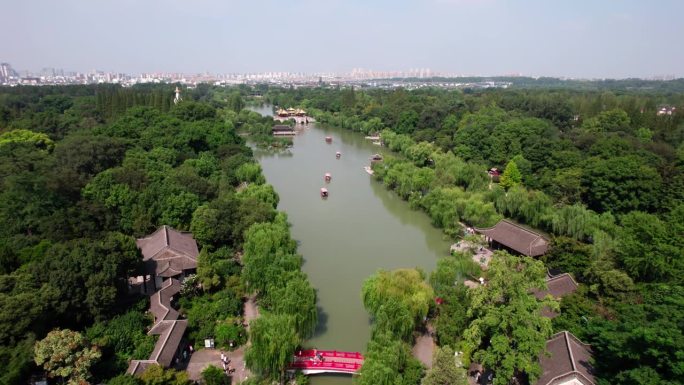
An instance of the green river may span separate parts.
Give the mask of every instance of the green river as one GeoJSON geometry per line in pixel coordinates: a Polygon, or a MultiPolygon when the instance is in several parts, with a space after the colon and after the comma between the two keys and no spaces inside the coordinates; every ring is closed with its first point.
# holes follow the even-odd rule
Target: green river
{"type": "MultiPolygon", "coordinates": [[[[370,336],[370,319],[363,306],[360,293],[364,280],[378,270],[411,267],[420,267],[429,274],[435,267],[437,258],[448,254],[449,245],[440,230],[432,226],[430,220],[424,213],[410,209],[408,204],[364,171],[372,154],[389,151],[372,143],[359,133],[309,124],[306,129],[294,137],[292,149],[278,153],[255,150],[255,155],[262,167],[268,183],[273,185],[280,197],[279,209],[287,213],[293,238],[299,243],[298,251],[305,260],[303,268],[318,293],[319,325],[315,336],[306,342],[306,346],[322,349],[364,352],[370,336]],[[328,187],[329,199],[320,198],[320,187],[328,187]],[[329,184],[324,181],[325,172],[331,173],[332,179],[329,184]],[[333,138],[331,145],[325,142],[326,135],[333,138]],[[335,155],[338,150],[342,154],[339,160],[335,155]]],[[[312,385],[333,384],[351,384],[351,376],[345,375],[312,376],[312,385]]],[[[252,108],[259,113],[271,115],[271,108],[252,108]]]]}

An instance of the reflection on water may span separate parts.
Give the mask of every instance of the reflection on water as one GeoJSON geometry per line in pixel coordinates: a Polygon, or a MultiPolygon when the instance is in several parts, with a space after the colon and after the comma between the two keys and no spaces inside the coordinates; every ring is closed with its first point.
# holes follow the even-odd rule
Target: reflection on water
{"type": "MultiPolygon", "coordinates": [[[[423,212],[411,209],[407,210],[408,204],[393,192],[388,190],[381,182],[371,183],[372,190],[380,199],[386,209],[393,214],[405,225],[417,224],[421,227],[426,226],[432,228],[431,221],[423,212]],[[424,219],[426,223],[421,223],[424,219]]],[[[444,245],[447,240],[445,235],[440,231],[425,231],[425,245],[436,254],[440,256],[445,255],[444,245]]]]}
{"type": "Polygon", "coordinates": [[[273,109],[271,105],[263,104],[265,105],[257,106],[251,106],[247,108],[252,111],[253,111],[265,116],[273,116],[273,109]]]}
{"type": "MultiPolygon", "coordinates": [[[[439,230],[434,228],[424,213],[410,209],[409,205],[369,176],[363,168],[368,165],[370,156],[385,149],[373,145],[360,134],[344,130],[310,124],[303,132],[294,137],[294,145],[289,154],[254,151],[268,182],[274,186],[280,197],[279,209],[286,211],[292,226],[292,235],[299,243],[298,252],[303,255],[305,262],[303,268],[317,291],[321,322],[314,337],[306,342],[307,346],[320,348],[352,351],[364,351],[370,335],[369,318],[362,304],[360,292],[364,280],[379,269],[392,269],[406,267],[419,267],[429,273],[435,268],[437,258],[448,254],[449,245],[439,230]],[[328,188],[331,197],[323,201],[319,195],[319,189],[324,186],[328,188]],[[327,186],[323,179],[326,172],[332,173],[332,180],[327,186]],[[325,142],[326,135],[334,137],[331,145],[325,142]],[[334,158],[337,151],[343,153],[340,159],[334,158]]],[[[312,384],[351,384],[351,376],[314,376],[312,384]]]]}

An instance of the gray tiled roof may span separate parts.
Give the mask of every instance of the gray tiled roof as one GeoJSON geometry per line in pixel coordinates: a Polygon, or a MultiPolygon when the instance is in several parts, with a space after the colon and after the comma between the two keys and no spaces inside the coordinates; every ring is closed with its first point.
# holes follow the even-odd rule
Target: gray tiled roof
{"type": "Polygon", "coordinates": [[[191,234],[177,231],[167,226],[163,226],[147,238],[138,239],[136,243],[142,252],[147,271],[151,274],[165,278],[160,289],[150,297],[150,312],[155,316],[155,323],[148,334],[159,335],[157,342],[151,355],[148,360],[132,360],[127,370],[128,374],[137,375],[142,374],[149,365],[158,364],[165,367],[171,366],[187,326],[187,320],[179,319],[180,313],[171,306],[172,297],[181,291],[181,284],[179,280],[172,277],[182,274],[184,270],[195,269],[197,265],[198,247],[191,234]]]}
{"type": "Polygon", "coordinates": [[[171,366],[174,357],[177,351],[187,326],[187,320],[179,320],[179,313],[171,305],[171,298],[180,291],[180,282],[174,278],[169,278],[162,283],[162,288],[150,297],[150,312],[152,312],[155,318],[155,323],[148,334],[159,336],[149,360],[132,360],[129,365],[127,372],[128,374],[137,375],[142,373],[150,364],[158,364],[167,367],[171,366]]]}
{"type": "Polygon", "coordinates": [[[127,373],[135,376],[140,375],[151,365],[157,364],[157,362],[150,360],[132,360],[129,364],[129,366],[126,372],[127,373]]]}
{"type": "Polygon", "coordinates": [[[127,374],[136,375],[140,375],[151,365],[157,364],[166,367],[170,367],[173,363],[174,358],[187,326],[187,320],[175,320],[171,321],[162,321],[155,326],[156,333],[152,334],[159,334],[159,338],[149,359],[147,360],[132,360],[126,372],[127,374]]]}
{"type": "Polygon", "coordinates": [[[144,238],[136,240],[136,243],[141,250],[145,260],[155,257],[160,251],[167,248],[178,253],[182,253],[192,258],[196,258],[199,253],[197,245],[191,233],[178,231],[164,225],[154,233],[144,238]]]}
{"type": "Polygon", "coordinates": [[[197,266],[198,247],[196,242],[190,233],[177,231],[167,226],[163,226],[150,236],[135,241],[141,250],[146,270],[149,274],[158,275],[164,277],[171,277],[181,274],[183,270],[195,269],[197,266]]]}
{"type": "Polygon", "coordinates": [[[160,322],[166,324],[166,326],[161,333],[150,358],[164,367],[168,367],[172,365],[174,357],[177,351],[187,326],[187,320],[174,320],[172,321],[162,321],[160,322]]]}
{"type": "MultiPolygon", "coordinates": [[[[533,290],[532,292],[539,301],[549,295],[556,299],[559,299],[576,291],[579,285],[574,280],[571,275],[567,273],[564,273],[559,275],[546,278],[547,290],[533,290]]],[[[542,309],[542,315],[549,318],[553,318],[559,315],[558,314],[546,307],[542,309]]]]}
{"type": "Polygon", "coordinates": [[[476,228],[476,231],[501,244],[521,254],[534,257],[544,254],[548,249],[548,240],[540,234],[507,220],[500,220],[494,227],[488,228],[476,228]]]}
{"type": "Polygon", "coordinates": [[[155,316],[155,324],[163,320],[173,320],[178,319],[179,314],[171,305],[171,298],[180,291],[181,287],[180,282],[176,279],[171,278],[164,281],[160,290],[159,290],[150,297],[150,312],[155,316]]]}
{"type": "Polygon", "coordinates": [[[561,298],[576,291],[578,287],[578,285],[569,273],[564,273],[553,277],[547,278],[546,282],[547,284],[547,290],[536,290],[533,292],[536,298],[543,299],[548,294],[557,299],[561,298]]]}
{"type": "Polygon", "coordinates": [[[542,370],[542,374],[535,385],[552,385],[561,384],[574,378],[581,384],[590,385],[595,385],[592,362],[592,352],[589,345],[583,343],[573,335],[566,331],[555,334],[546,344],[546,350],[549,354],[542,354],[540,358],[540,363],[542,370]]]}

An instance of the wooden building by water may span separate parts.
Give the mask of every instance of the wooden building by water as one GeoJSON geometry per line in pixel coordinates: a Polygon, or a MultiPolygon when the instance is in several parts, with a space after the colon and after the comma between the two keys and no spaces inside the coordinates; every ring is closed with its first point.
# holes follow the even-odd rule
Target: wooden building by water
{"type": "Polygon", "coordinates": [[[549,241],[541,234],[533,231],[511,221],[505,219],[498,222],[494,227],[486,228],[474,228],[477,232],[485,236],[486,240],[494,247],[500,247],[518,254],[532,257],[536,257],[545,254],[549,247],[549,241]]]}

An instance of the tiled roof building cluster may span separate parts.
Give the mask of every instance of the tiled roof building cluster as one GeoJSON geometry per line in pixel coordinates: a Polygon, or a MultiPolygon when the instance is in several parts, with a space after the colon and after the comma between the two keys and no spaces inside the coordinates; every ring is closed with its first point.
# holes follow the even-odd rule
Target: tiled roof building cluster
{"type": "Polygon", "coordinates": [[[136,375],[141,374],[149,365],[156,364],[166,367],[173,365],[187,325],[187,320],[179,319],[180,315],[172,306],[173,297],[181,291],[181,281],[187,273],[194,271],[197,267],[197,257],[199,253],[197,245],[191,234],[175,230],[167,226],[163,226],[147,238],[138,239],[136,243],[141,250],[147,274],[154,276],[155,286],[157,280],[163,280],[159,289],[150,296],[150,311],[154,316],[154,324],[148,334],[160,336],[153,351],[148,360],[132,360],[126,373],[136,375]]]}
{"type": "MultiPolygon", "coordinates": [[[[583,343],[569,332],[565,331],[553,335],[546,343],[545,352],[540,355],[539,362],[543,373],[534,385],[595,385],[595,380],[593,375],[592,352],[589,345],[583,343]]],[[[486,237],[484,238],[494,245],[507,249],[519,254],[531,257],[536,257],[544,254],[548,251],[549,243],[546,237],[539,233],[508,220],[501,220],[494,227],[474,229],[486,237]]],[[[557,275],[549,275],[546,280],[547,288],[543,290],[535,290],[531,293],[540,300],[549,295],[558,300],[578,290],[578,285],[569,273],[564,273],[557,275]]],[[[542,315],[552,318],[559,315],[548,308],[543,308],[542,315]]],[[[475,364],[469,371],[482,374],[485,369],[475,364]]],[[[484,376],[478,376],[479,383],[488,383],[484,376]]]]}
{"type": "MultiPolygon", "coordinates": [[[[583,343],[568,331],[563,331],[554,335],[546,342],[545,351],[540,354],[539,361],[542,372],[538,380],[533,385],[595,385],[594,371],[592,363],[592,352],[590,346],[583,343]]],[[[495,372],[477,363],[471,363],[468,372],[471,377],[470,384],[486,385],[490,384],[495,372]]],[[[520,383],[528,383],[524,380],[520,383]]]]}

